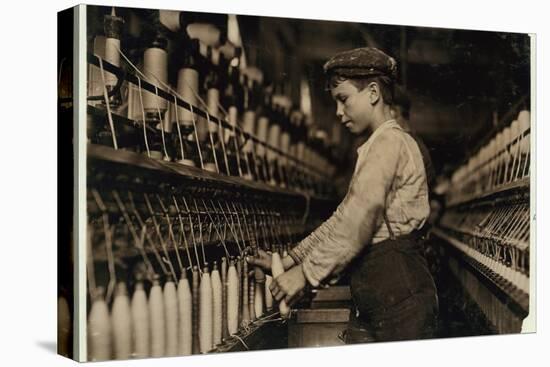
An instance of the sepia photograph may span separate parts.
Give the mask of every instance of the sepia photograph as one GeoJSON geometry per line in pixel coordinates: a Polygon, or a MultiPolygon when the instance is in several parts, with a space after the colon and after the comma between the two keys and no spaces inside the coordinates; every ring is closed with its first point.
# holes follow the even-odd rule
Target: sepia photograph
{"type": "Polygon", "coordinates": [[[72,196],[58,203],[59,236],[57,254],[58,280],[57,353],[79,361],[106,361],[299,348],[313,348],[402,341],[535,333],[532,215],[531,145],[534,140],[533,34],[523,33],[201,12],[183,10],[91,5],[79,5],[57,13],[57,122],[72,129],[58,129],[59,151],[58,164],[68,170],[75,181],[59,180],[59,188],[72,196]]]}

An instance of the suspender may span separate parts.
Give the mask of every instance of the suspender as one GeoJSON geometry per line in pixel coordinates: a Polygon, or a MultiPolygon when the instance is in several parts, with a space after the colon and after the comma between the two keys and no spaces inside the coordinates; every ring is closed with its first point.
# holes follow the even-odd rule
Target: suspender
{"type": "Polygon", "coordinates": [[[393,231],[392,230],[385,210],[384,209],[383,215],[383,219],[388,230],[390,237],[391,240],[395,240],[396,238],[393,231]]]}

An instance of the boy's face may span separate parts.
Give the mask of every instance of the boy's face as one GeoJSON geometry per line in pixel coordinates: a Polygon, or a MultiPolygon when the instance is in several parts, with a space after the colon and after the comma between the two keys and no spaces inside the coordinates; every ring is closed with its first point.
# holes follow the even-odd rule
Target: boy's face
{"type": "Polygon", "coordinates": [[[336,87],[331,89],[331,94],[337,105],[336,114],[342,124],[346,126],[352,134],[359,135],[366,131],[371,125],[371,118],[373,110],[371,90],[368,86],[361,91],[352,83],[348,80],[340,82],[336,87]]]}

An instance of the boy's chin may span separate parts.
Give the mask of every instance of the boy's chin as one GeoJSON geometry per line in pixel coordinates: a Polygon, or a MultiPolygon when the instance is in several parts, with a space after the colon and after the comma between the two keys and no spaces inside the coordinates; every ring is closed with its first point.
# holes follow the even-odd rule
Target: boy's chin
{"type": "Polygon", "coordinates": [[[360,135],[365,131],[358,128],[356,127],[358,126],[352,126],[348,127],[348,131],[352,134],[355,135],[360,135]]]}

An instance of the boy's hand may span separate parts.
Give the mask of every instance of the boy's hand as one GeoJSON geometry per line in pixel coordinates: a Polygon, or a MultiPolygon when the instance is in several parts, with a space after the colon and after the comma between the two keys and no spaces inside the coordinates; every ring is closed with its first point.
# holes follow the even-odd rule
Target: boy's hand
{"type": "Polygon", "coordinates": [[[261,268],[270,273],[271,271],[272,254],[261,249],[258,249],[258,255],[256,256],[247,256],[246,260],[249,264],[261,267],[261,268]]]}
{"type": "Polygon", "coordinates": [[[293,267],[273,280],[272,284],[269,286],[275,300],[279,302],[283,299],[290,305],[298,298],[303,295],[307,282],[303,273],[301,264],[293,267]]]}

